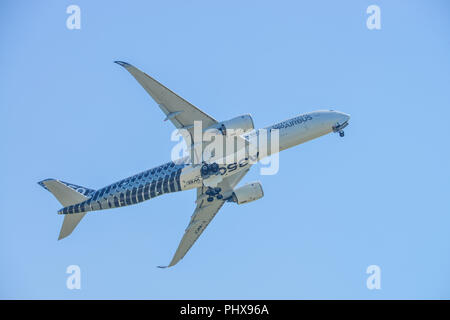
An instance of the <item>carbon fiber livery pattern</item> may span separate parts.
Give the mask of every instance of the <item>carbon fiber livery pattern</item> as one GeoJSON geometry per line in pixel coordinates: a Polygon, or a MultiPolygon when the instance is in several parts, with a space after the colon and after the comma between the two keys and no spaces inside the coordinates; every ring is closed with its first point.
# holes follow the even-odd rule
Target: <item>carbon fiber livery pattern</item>
{"type": "Polygon", "coordinates": [[[89,192],[90,198],[84,202],[63,208],[58,211],[59,214],[73,214],[85,212],[126,206],[139,203],[145,201],[163,194],[181,191],[180,178],[182,169],[187,165],[170,162],[160,166],[140,173],[122,180],[98,190],[93,193],[89,192]]]}

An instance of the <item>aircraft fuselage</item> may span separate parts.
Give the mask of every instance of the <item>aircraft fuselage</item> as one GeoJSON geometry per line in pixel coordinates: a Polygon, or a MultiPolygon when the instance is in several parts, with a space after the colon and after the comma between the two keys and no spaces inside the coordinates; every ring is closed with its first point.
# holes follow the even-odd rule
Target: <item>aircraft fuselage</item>
{"type": "MultiPolygon", "coordinates": [[[[84,202],[62,208],[57,213],[62,214],[73,214],[126,206],[139,203],[164,194],[187,190],[200,187],[205,183],[201,173],[201,164],[184,163],[183,161],[171,161],[155,168],[142,172],[97,190],[84,202]]],[[[278,152],[338,130],[348,124],[349,116],[343,113],[332,111],[318,111],[304,114],[262,129],[270,133],[273,129],[278,129],[279,139],[279,145],[275,152],[278,152]]],[[[247,156],[232,163],[225,161],[223,165],[219,165],[219,174],[224,178],[249,168],[251,164],[247,156]]],[[[258,161],[271,154],[272,150],[269,146],[266,153],[257,155],[257,159],[250,159],[258,161]]],[[[258,135],[258,130],[242,135],[248,140],[253,135],[258,135]]],[[[267,134],[268,146],[272,145],[271,135],[267,134]]]]}

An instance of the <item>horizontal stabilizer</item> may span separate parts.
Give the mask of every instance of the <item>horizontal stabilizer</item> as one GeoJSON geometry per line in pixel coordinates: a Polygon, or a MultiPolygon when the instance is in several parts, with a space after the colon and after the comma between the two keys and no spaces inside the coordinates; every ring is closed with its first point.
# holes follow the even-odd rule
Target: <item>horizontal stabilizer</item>
{"type": "MultiPolygon", "coordinates": [[[[95,192],[95,190],[53,179],[46,179],[37,183],[52,193],[59,202],[65,207],[83,202],[91,195],[95,192]]],[[[63,223],[58,239],[59,240],[66,237],[71,234],[76,227],[79,223],[86,213],[80,213],[76,214],[68,214],[64,215],[64,219],[63,223]]]]}
{"type": "Polygon", "coordinates": [[[64,207],[85,201],[81,199],[86,199],[94,194],[96,190],[91,189],[74,184],[54,179],[46,179],[37,183],[47,190],[51,192],[64,207]],[[79,197],[84,195],[84,198],[79,197]],[[70,203],[75,200],[76,202],[70,203]],[[70,204],[64,204],[69,202],[70,204]],[[60,201],[66,202],[64,203],[60,201]]]}
{"type": "Polygon", "coordinates": [[[63,224],[61,228],[58,240],[60,240],[70,235],[79,223],[86,213],[79,213],[77,214],[68,214],[64,215],[64,219],[63,224]]]}

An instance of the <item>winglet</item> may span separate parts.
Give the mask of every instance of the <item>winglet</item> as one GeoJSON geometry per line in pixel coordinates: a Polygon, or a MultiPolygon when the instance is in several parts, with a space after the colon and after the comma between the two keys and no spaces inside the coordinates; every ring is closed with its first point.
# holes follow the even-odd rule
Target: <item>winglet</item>
{"type": "Polygon", "coordinates": [[[125,68],[132,66],[132,65],[126,62],[120,61],[115,61],[113,62],[125,68]]]}

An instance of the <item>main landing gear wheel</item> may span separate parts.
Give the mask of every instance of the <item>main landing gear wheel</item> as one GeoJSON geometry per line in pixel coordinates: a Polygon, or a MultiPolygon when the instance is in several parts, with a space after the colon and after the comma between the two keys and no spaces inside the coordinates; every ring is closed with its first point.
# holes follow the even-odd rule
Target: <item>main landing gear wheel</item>
{"type": "Polygon", "coordinates": [[[201,170],[201,175],[203,176],[207,176],[209,172],[209,168],[207,164],[203,164],[205,165],[202,165],[201,170]]]}
{"type": "Polygon", "coordinates": [[[214,196],[216,196],[216,198],[220,200],[223,199],[223,195],[220,194],[221,190],[221,188],[217,187],[213,188],[209,187],[208,188],[205,192],[205,194],[209,196],[207,199],[208,202],[212,202],[214,200],[214,196]]]}
{"type": "Polygon", "coordinates": [[[219,171],[219,165],[216,163],[209,164],[209,165],[205,163],[205,164],[202,165],[201,170],[201,174],[203,178],[207,178],[209,175],[213,174],[217,174],[219,171]]]}
{"type": "Polygon", "coordinates": [[[210,165],[210,171],[213,173],[217,173],[219,170],[219,165],[216,163],[214,163],[210,165]]]}
{"type": "Polygon", "coordinates": [[[344,137],[344,135],[345,135],[343,130],[341,130],[340,132],[339,130],[339,135],[340,137],[344,137]]]}

